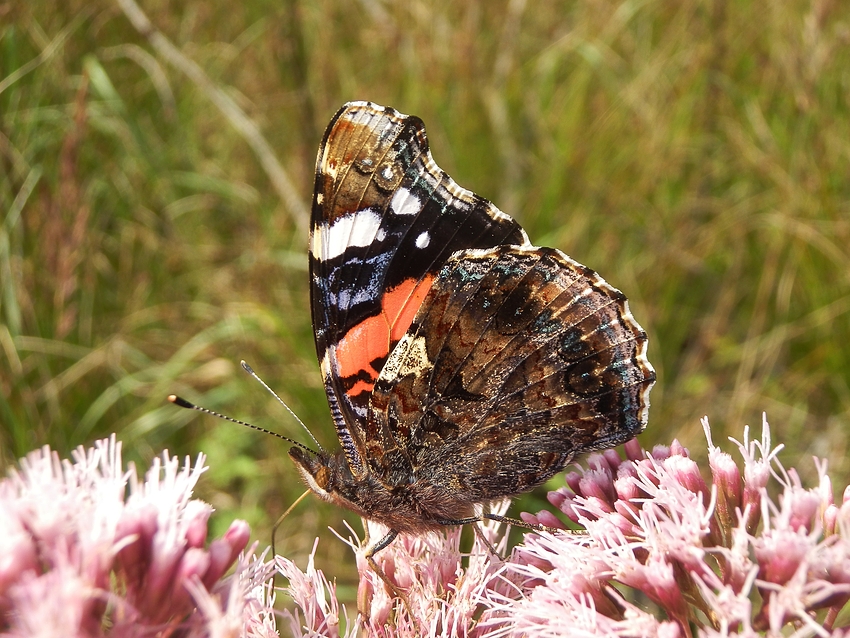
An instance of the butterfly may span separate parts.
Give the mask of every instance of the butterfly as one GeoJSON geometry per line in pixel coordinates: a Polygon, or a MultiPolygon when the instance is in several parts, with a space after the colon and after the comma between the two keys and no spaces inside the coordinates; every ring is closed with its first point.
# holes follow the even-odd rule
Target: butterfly
{"type": "Polygon", "coordinates": [[[485,199],[458,185],[433,161],[422,120],[369,102],[350,102],[337,111],[324,134],[317,158],[309,250],[312,319],[317,353],[331,414],[342,449],[334,453],[294,446],[289,453],[308,486],[320,497],[388,527],[390,532],[367,551],[368,560],[401,533],[414,533],[477,520],[476,507],[530,490],[564,469],[578,454],[623,443],[645,429],[655,373],[647,358],[647,335],[632,316],[626,297],[593,271],[553,248],[534,247],[518,223],[485,199]]]}

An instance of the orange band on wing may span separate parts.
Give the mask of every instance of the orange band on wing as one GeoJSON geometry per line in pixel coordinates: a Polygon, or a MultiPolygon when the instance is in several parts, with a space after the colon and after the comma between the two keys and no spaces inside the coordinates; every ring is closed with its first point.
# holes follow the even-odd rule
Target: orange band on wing
{"type": "MultiPolygon", "coordinates": [[[[419,282],[413,279],[406,280],[385,294],[382,299],[382,314],[368,318],[349,330],[335,347],[337,372],[341,378],[356,376],[365,371],[374,383],[380,373],[372,367],[371,362],[387,358],[391,344],[398,342],[408,329],[432,285],[434,277],[429,275],[419,282]]],[[[352,397],[365,391],[371,392],[373,384],[361,379],[346,393],[352,397]]]]}
{"type": "Polygon", "coordinates": [[[382,315],[367,318],[349,330],[335,347],[337,373],[340,377],[344,378],[358,375],[362,371],[366,371],[372,379],[377,378],[377,372],[371,367],[370,362],[385,355],[389,342],[389,329],[382,315]]]}
{"type": "Polygon", "coordinates": [[[374,381],[368,382],[362,380],[358,380],[353,386],[346,391],[349,396],[353,397],[365,392],[371,394],[374,387],[374,381]]]}
{"type": "Polygon", "coordinates": [[[391,342],[398,342],[408,329],[429,291],[434,279],[433,275],[427,275],[418,283],[413,279],[406,279],[385,295],[382,300],[382,311],[391,326],[391,342]]]}

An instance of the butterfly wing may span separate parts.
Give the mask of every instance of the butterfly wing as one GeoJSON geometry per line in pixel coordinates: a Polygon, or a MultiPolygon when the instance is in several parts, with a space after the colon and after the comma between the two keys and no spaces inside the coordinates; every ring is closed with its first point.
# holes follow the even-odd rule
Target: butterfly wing
{"type": "Polygon", "coordinates": [[[448,496],[476,503],[527,491],[562,469],[577,453],[610,447],[630,439],[645,427],[655,373],[646,356],[647,336],[631,315],[625,297],[594,272],[553,249],[510,246],[455,254],[440,271],[407,334],[394,349],[374,387],[369,425],[397,445],[370,459],[375,474],[393,477],[413,476],[448,496]]]}
{"type": "Polygon", "coordinates": [[[312,214],[310,248],[311,303],[317,351],[334,422],[352,472],[358,476],[364,473],[365,441],[374,434],[366,431],[367,410],[375,381],[390,352],[407,330],[441,267],[455,251],[509,244],[529,244],[522,227],[487,201],[458,185],[433,162],[421,119],[367,102],[354,102],[344,105],[330,123],[319,148],[312,214]]]}

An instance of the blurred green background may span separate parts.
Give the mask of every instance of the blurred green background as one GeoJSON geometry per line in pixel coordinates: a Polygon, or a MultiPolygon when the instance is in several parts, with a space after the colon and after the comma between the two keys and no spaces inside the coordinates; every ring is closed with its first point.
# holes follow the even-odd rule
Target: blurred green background
{"type": "MultiPolygon", "coordinates": [[[[437,162],[455,178],[521,221],[536,244],[556,246],[596,270],[630,297],[634,315],[650,334],[650,358],[658,371],[645,447],[679,438],[701,460],[706,449],[698,418],[709,415],[717,443],[768,416],[775,439],[787,444],[782,460],[813,480],[812,454],[828,458],[838,495],[850,476],[847,448],[850,405],[850,4],[835,0],[723,1],[532,1],[252,0],[242,3],[146,0],[141,6],[156,30],[134,28],[127,0],[0,0],[0,462],[5,465],[46,442],[63,453],[117,430],[129,457],[145,464],[164,448],[181,455],[208,454],[210,466],[199,493],[219,510],[212,523],[221,532],[235,515],[247,519],[265,546],[272,522],[304,489],[286,455],[287,443],[165,403],[171,393],[304,441],[301,429],[237,363],[244,357],[330,448],[335,440],[315,358],[307,288],[305,212],[309,204],[317,146],[328,119],[348,99],[369,99],[424,118],[437,162]],[[240,109],[261,135],[253,139],[222,111],[222,103],[240,109]],[[267,142],[282,169],[257,155],[258,138],[267,142]]],[[[302,557],[327,527],[355,518],[314,500],[300,506],[279,534],[280,551],[302,557]]],[[[357,574],[336,564],[350,553],[340,541],[324,539],[319,564],[349,584],[357,574]]]]}

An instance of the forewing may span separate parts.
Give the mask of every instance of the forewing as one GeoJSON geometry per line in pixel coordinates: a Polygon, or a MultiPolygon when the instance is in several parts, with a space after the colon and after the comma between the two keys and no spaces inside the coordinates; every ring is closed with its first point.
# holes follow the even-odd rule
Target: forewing
{"type": "MultiPolygon", "coordinates": [[[[558,472],[578,453],[612,446],[628,440],[645,427],[654,372],[646,357],[647,336],[631,315],[625,297],[591,270],[551,248],[502,247],[456,254],[440,271],[407,334],[393,351],[374,388],[369,424],[386,439],[395,440],[398,455],[404,454],[417,479],[428,481],[449,493],[461,493],[473,503],[526,491],[558,472]]],[[[375,472],[386,472],[380,458],[370,459],[375,472]]]]}
{"type": "Polygon", "coordinates": [[[362,474],[367,409],[375,381],[393,347],[406,332],[437,273],[454,251],[528,242],[525,233],[517,223],[486,200],[457,185],[431,158],[423,124],[418,118],[364,101],[346,104],[331,121],[323,139],[317,161],[310,244],[311,301],[317,351],[336,428],[353,473],[362,474]]]}

